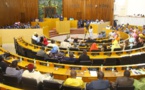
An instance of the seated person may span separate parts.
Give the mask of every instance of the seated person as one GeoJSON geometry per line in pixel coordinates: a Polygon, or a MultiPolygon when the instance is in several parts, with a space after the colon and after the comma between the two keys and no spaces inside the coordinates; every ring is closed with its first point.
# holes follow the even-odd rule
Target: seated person
{"type": "Polygon", "coordinates": [[[85,50],[83,50],[83,52],[79,57],[78,61],[80,62],[81,61],[90,61],[90,57],[87,55],[87,51],[85,50]]]}
{"type": "Polygon", "coordinates": [[[78,37],[76,37],[78,36],[74,37],[74,39],[73,43],[78,43],[79,41],[78,42],[78,37]]]}
{"type": "Polygon", "coordinates": [[[39,38],[37,33],[35,32],[33,36],[32,37],[33,40],[37,42],[35,43],[36,45],[39,41],[39,38]]]}
{"type": "Polygon", "coordinates": [[[144,44],[144,43],[143,39],[139,37],[138,39],[137,37],[137,41],[136,46],[138,48],[143,46],[144,44]]]}
{"type": "Polygon", "coordinates": [[[86,41],[81,40],[83,41],[80,41],[79,46],[86,46],[88,45],[84,42],[86,41]]]}
{"type": "Polygon", "coordinates": [[[35,68],[33,64],[28,64],[27,67],[28,70],[25,70],[22,75],[22,77],[29,78],[36,79],[37,83],[39,84],[39,83],[44,81],[42,80],[52,80],[52,77],[48,74],[47,76],[42,74],[38,71],[35,71],[34,68],[35,68]]]}
{"type": "Polygon", "coordinates": [[[106,32],[104,31],[100,32],[102,33],[102,37],[106,37],[106,32]]]}
{"type": "Polygon", "coordinates": [[[94,40],[89,37],[88,38],[86,41],[86,43],[94,43],[96,41],[94,40]]]}
{"type": "Polygon", "coordinates": [[[55,45],[51,50],[46,53],[49,54],[45,56],[44,59],[58,59],[58,56],[60,56],[60,52],[59,52],[57,47],[55,45]]]}
{"type": "Polygon", "coordinates": [[[53,39],[52,41],[51,39],[51,43],[50,43],[46,46],[51,46],[52,47],[56,46],[58,49],[59,52],[59,47],[58,46],[53,39]]]}
{"type": "Polygon", "coordinates": [[[84,82],[80,79],[75,78],[77,77],[77,72],[75,70],[71,70],[70,74],[70,78],[68,78],[64,81],[63,85],[72,86],[76,87],[85,88],[85,86],[84,82]]]}
{"type": "Polygon", "coordinates": [[[95,43],[93,43],[90,48],[90,51],[94,50],[98,50],[98,45],[95,43]]]}
{"type": "Polygon", "coordinates": [[[37,24],[33,27],[36,28],[40,28],[40,27],[39,23],[35,23],[37,24]]]}
{"type": "Polygon", "coordinates": [[[103,38],[103,36],[101,32],[98,34],[98,38],[103,38]]]}
{"type": "Polygon", "coordinates": [[[74,58],[74,55],[71,51],[69,54],[69,57],[65,57],[64,60],[72,62],[75,62],[76,60],[76,58],[74,58]]]}
{"type": "Polygon", "coordinates": [[[119,43],[118,40],[115,39],[112,43],[111,51],[114,51],[115,48],[121,48],[119,43]]]}
{"type": "Polygon", "coordinates": [[[45,46],[49,45],[48,44],[47,38],[44,36],[43,39],[42,44],[45,46]]]}
{"type": "Polygon", "coordinates": [[[74,42],[73,41],[71,37],[70,38],[70,34],[68,34],[66,38],[66,41],[70,43],[74,42]]]}
{"type": "Polygon", "coordinates": [[[136,42],[134,37],[131,35],[130,34],[129,43],[135,43],[136,42]]]}
{"type": "Polygon", "coordinates": [[[58,47],[57,46],[53,46],[53,47],[50,52],[51,53],[55,54],[58,53],[58,47]]]}
{"type": "Polygon", "coordinates": [[[117,86],[124,86],[122,87],[129,86],[133,86],[134,80],[133,78],[130,78],[130,71],[129,70],[125,70],[124,72],[124,76],[122,77],[118,77],[115,82],[115,83],[112,84],[114,88],[117,86]]]}
{"type": "Polygon", "coordinates": [[[45,49],[46,48],[42,46],[39,51],[38,51],[36,55],[39,56],[44,57],[46,54],[45,49]]]}
{"type": "Polygon", "coordinates": [[[129,49],[132,49],[134,45],[132,42],[130,43],[129,44],[128,46],[131,48],[129,49]]]}
{"type": "Polygon", "coordinates": [[[7,63],[5,63],[3,58],[4,57],[0,56],[0,68],[1,68],[3,73],[5,73],[7,67],[8,67],[7,63]]]}
{"type": "Polygon", "coordinates": [[[18,78],[20,82],[22,76],[23,70],[24,69],[20,69],[18,66],[18,62],[19,61],[15,60],[11,63],[11,66],[6,68],[6,75],[14,76],[18,78]]]}
{"type": "Polygon", "coordinates": [[[103,80],[104,76],[104,73],[101,71],[100,71],[96,74],[98,74],[97,77],[98,75],[98,80],[93,81],[91,82],[86,86],[87,90],[111,90],[109,89],[110,87],[110,82],[107,80],[103,80]]]}
{"type": "Polygon", "coordinates": [[[113,29],[112,32],[109,33],[109,39],[114,39],[114,38],[116,34],[116,33],[113,29]]]}
{"type": "Polygon", "coordinates": [[[68,41],[67,43],[67,39],[65,39],[64,42],[61,42],[60,47],[65,48],[71,47],[71,45],[68,41]]]}
{"type": "Polygon", "coordinates": [[[139,33],[139,37],[145,40],[145,30],[144,28],[144,32],[140,34],[139,33]]]}

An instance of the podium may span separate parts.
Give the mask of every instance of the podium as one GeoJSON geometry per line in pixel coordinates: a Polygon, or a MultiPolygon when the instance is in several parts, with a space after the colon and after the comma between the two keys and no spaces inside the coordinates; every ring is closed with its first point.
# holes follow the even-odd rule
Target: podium
{"type": "Polygon", "coordinates": [[[90,26],[92,26],[93,30],[93,33],[97,33],[97,34],[101,32],[103,29],[104,27],[105,29],[107,25],[110,25],[110,22],[105,22],[100,24],[96,23],[91,23],[90,26]]]}
{"type": "Polygon", "coordinates": [[[60,34],[66,34],[70,33],[70,21],[56,21],[56,31],[60,34]]]}

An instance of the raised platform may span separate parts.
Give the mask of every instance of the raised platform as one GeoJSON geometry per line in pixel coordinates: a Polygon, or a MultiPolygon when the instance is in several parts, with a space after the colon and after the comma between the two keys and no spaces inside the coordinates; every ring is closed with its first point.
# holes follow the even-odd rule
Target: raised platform
{"type": "MultiPolygon", "coordinates": [[[[84,34],[85,30],[84,32],[84,28],[71,28],[70,30],[70,34],[84,34]]],[[[49,31],[50,38],[53,37],[58,36],[63,34],[59,34],[56,30],[57,29],[54,29],[49,31]]]]}

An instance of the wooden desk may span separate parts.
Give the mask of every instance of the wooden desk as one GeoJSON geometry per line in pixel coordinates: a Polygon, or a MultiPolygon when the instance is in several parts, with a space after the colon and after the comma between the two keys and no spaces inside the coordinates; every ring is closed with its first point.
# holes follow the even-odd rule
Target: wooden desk
{"type": "MultiPolygon", "coordinates": [[[[70,69],[71,67],[82,68],[79,70],[75,70],[77,71],[77,75],[78,77],[82,77],[83,81],[88,82],[89,82],[96,79],[98,77],[96,76],[91,76],[89,71],[88,68],[99,68],[100,70],[100,66],[89,66],[73,65],[61,64],[49,63],[49,66],[41,65],[39,64],[42,63],[42,61],[36,61],[35,67],[36,65],[36,70],[37,70],[43,73],[52,73],[54,74],[54,78],[57,79],[64,80],[70,76],[70,69]],[[61,65],[65,67],[63,68],[59,68],[55,67],[55,65],[61,66],[61,65]]],[[[123,67],[128,67],[124,65],[122,66],[103,66],[103,71],[105,75],[105,79],[107,79],[111,81],[115,81],[117,77],[123,76],[123,70],[119,69],[123,67]],[[106,71],[105,68],[113,68],[111,67],[117,68],[118,72],[106,71]]],[[[18,63],[19,66],[23,68],[30,63],[32,62],[28,62],[26,58],[24,58],[24,60],[18,63]]],[[[131,72],[131,77],[138,79],[145,76],[145,75],[135,75],[132,73],[131,72]]],[[[14,60],[12,59],[8,60],[5,61],[9,63],[10,63],[14,60]]],[[[137,67],[137,65],[129,65],[127,66],[137,67]]],[[[47,62],[43,62],[44,63],[48,64],[47,63],[47,62]]],[[[143,65],[145,64],[141,64],[139,65],[143,65]]]]}
{"type": "MultiPolygon", "coordinates": [[[[110,51],[106,52],[87,52],[87,53],[90,57],[92,60],[98,59],[102,59],[103,60],[107,58],[120,58],[124,56],[128,56],[140,53],[144,53],[145,51],[144,52],[145,47],[141,47],[141,48],[132,49],[132,50],[119,51],[109,52],[110,51]]],[[[34,45],[30,44],[28,44],[26,45],[23,40],[22,38],[18,38],[17,40],[18,44],[19,45],[24,48],[31,50],[35,52],[38,52],[40,49],[40,47],[36,48],[34,48],[34,45]]],[[[82,51],[81,51],[70,51],[74,53],[75,58],[79,58],[81,52],[82,54],[82,51]]],[[[60,51],[67,52],[66,50],[62,50],[60,51]]],[[[66,52],[66,56],[68,57],[69,56],[66,52]]],[[[48,50],[52,49],[50,48],[46,49],[48,50]]]]}
{"type": "MultiPolygon", "coordinates": [[[[137,68],[137,66],[143,66],[144,64],[145,63],[141,64],[128,65],[116,66],[101,66],[103,67],[97,66],[90,66],[74,65],[62,64],[47,62],[36,60],[36,63],[34,65],[36,66],[36,70],[40,71],[42,73],[52,73],[54,74],[54,78],[57,79],[64,80],[70,76],[70,70],[71,68],[75,68],[77,72],[77,76],[80,77],[82,77],[83,81],[88,82],[92,81],[93,80],[97,79],[97,76],[91,76],[90,72],[89,71],[91,68],[101,70],[102,67],[102,69],[105,74],[105,79],[107,79],[111,81],[115,81],[117,77],[123,76],[123,68],[131,67],[133,68],[137,68]],[[112,68],[116,68],[117,72],[113,72],[111,71],[112,68]],[[106,68],[111,70],[108,70],[110,71],[106,70],[106,68]]],[[[13,60],[16,60],[21,57],[23,60],[17,64],[20,66],[20,67],[25,69],[25,65],[26,66],[30,63],[34,63],[33,59],[28,58],[16,55],[17,54],[10,54],[13,56],[8,60],[4,60],[8,63],[12,63],[13,60]]],[[[141,77],[145,77],[145,75],[144,74],[140,75],[136,75],[132,73],[131,72],[131,77],[135,78],[136,79],[140,79],[141,77]]],[[[0,48],[0,54],[4,54],[2,53],[7,52],[2,48],[0,48]]]]}
{"type": "Polygon", "coordinates": [[[57,21],[56,24],[56,29],[59,34],[66,34],[70,33],[70,21],[57,21]]]}
{"type": "Polygon", "coordinates": [[[90,26],[92,26],[93,30],[93,33],[97,33],[97,34],[101,32],[103,29],[104,28],[108,25],[110,25],[110,22],[106,22],[99,24],[95,23],[91,23],[90,26]]]}
{"type": "Polygon", "coordinates": [[[10,86],[0,83],[0,90],[23,90],[21,89],[10,86]]]}

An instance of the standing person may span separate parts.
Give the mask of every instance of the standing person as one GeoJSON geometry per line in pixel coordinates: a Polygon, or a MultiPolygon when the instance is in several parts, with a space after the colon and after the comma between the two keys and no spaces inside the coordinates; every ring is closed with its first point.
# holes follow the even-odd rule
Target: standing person
{"type": "Polygon", "coordinates": [[[89,31],[90,38],[94,37],[93,36],[93,30],[92,26],[90,26],[89,31]]]}

